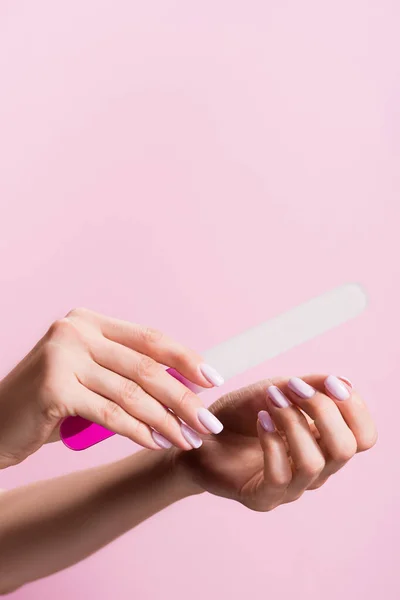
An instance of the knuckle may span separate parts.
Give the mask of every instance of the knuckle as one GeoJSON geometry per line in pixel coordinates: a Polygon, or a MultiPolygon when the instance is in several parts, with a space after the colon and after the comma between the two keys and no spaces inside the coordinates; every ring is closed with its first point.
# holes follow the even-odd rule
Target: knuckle
{"type": "Polygon", "coordinates": [[[277,488],[284,489],[288,487],[291,482],[292,478],[291,472],[287,472],[275,471],[269,475],[268,480],[271,486],[277,488]]]}
{"type": "Polygon", "coordinates": [[[127,405],[131,406],[136,404],[139,398],[139,393],[141,389],[139,385],[135,382],[131,380],[127,379],[123,379],[122,381],[120,390],[118,396],[119,400],[122,405],[127,405]]]}
{"type": "Polygon", "coordinates": [[[154,424],[154,426],[159,432],[165,436],[170,437],[171,441],[179,443],[181,440],[181,433],[178,422],[170,411],[164,409],[164,414],[157,418],[157,423],[154,424]]]}
{"type": "Polygon", "coordinates": [[[141,429],[141,422],[134,418],[133,417],[130,421],[130,429],[129,427],[130,432],[130,436],[133,440],[137,441],[140,439],[141,429]]]}
{"type": "Polygon", "coordinates": [[[178,398],[177,400],[176,407],[177,410],[184,412],[193,404],[194,394],[189,390],[184,390],[178,398]]]}
{"type": "Polygon", "coordinates": [[[190,368],[194,363],[199,363],[193,352],[178,344],[172,351],[173,357],[178,364],[182,367],[186,369],[190,368]]]}
{"type": "Polygon", "coordinates": [[[357,443],[354,437],[350,438],[344,443],[344,442],[338,446],[332,449],[331,453],[331,457],[334,462],[341,463],[346,463],[356,454],[357,450],[357,443]]]}
{"type": "Polygon", "coordinates": [[[55,343],[53,344],[59,345],[78,344],[84,344],[84,337],[82,333],[79,329],[76,322],[74,322],[65,317],[66,318],[59,319],[52,323],[45,337],[45,341],[55,343]]]}
{"type": "Polygon", "coordinates": [[[303,475],[309,479],[316,479],[321,473],[325,467],[325,460],[319,457],[312,460],[309,460],[298,466],[298,471],[303,475]]]}
{"type": "Polygon", "coordinates": [[[142,355],[139,359],[136,368],[138,376],[142,378],[148,378],[153,376],[156,374],[158,365],[152,358],[145,355],[142,355]]]}
{"type": "Polygon", "coordinates": [[[328,479],[328,477],[323,477],[325,478],[319,478],[310,485],[307,489],[307,490],[312,491],[316,490],[320,488],[325,484],[328,479]]]}
{"type": "Polygon", "coordinates": [[[332,414],[337,413],[337,409],[334,404],[332,400],[326,395],[321,393],[316,393],[309,403],[313,409],[313,416],[314,421],[325,421],[332,418],[332,414]]]}
{"type": "Polygon", "coordinates": [[[48,331],[48,337],[53,340],[57,340],[61,339],[70,334],[71,330],[74,330],[74,327],[70,321],[67,318],[57,319],[57,320],[53,322],[48,331]]]}
{"type": "Polygon", "coordinates": [[[159,330],[155,328],[149,326],[145,326],[145,327],[140,328],[139,332],[142,339],[146,344],[153,344],[158,343],[162,340],[164,333],[159,330]]]}
{"type": "Polygon", "coordinates": [[[131,420],[132,422],[130,428],[130,433],[129,437],[134,441],[139,444],[144,445],[148,442],[149,434],[148,430],[145,424],[140,421],[136,419],[132,418],[131,420]]]}
{"type": "Polygon", "coordinates": [[[121,409],[118,405],[110,400],[106,400],[102,408],[101,415],[103,423],[108,427],[112,429],[119,415],[120,415],[121,409]]]}
{"type": "Polygon", "coordinates": [[[262,510],[262,512],[270,512],[274,510],[279,506],[280,506],[280,503],[275,503],[273,504],[267,504],[262,510]]]}
{"type": "Polygon", "coordinates": [[[288,503],[292,503],[298,500],[303,496],[304,492],[305,491],[301,491],[291,496],[285,500],[285,504],[288,503]]]}
{"type": "Polygon", "coordinates": [[[296,430],[300,427],[304,427],[306,424],[304,416],[300,412],[297,408],[293,407],[286,409],[280,413],[284,427],[289,430],[296,430]]]}
{"type": "Polygon", "coordinates": [[[257,512],[269,512],[275,509],[280,504],[274,503],[274,504],[262,502],[254,502],[252,503],[247,505],[252,511],[257,512]]]}
{"type": "Polygon", "coordinates": [[[374,447],[378,440],[378,434],[376,430],[373,430],[369,435],[367,434],[362,435],[358,437],[357,442],[357,452],[363,452],[368,450],[374,447]]]}
{"type": "Polygon", "coordinates": [[[176,424],[175,418],[170,411],[169,411],[165,409],[163,412],[163,415],[160,421],[159,427],[163,430],[161,431],[165,432],[170,431],[174,429],[176,424]]]}
{"type": "Polygon", "coordinates": [[[69,311],[66,316],[66,318],[83,318],[87,317],[90,313],[91,312],[90,310],[83,307],[77,307],[79,308],[74,308],[69,311]]]}

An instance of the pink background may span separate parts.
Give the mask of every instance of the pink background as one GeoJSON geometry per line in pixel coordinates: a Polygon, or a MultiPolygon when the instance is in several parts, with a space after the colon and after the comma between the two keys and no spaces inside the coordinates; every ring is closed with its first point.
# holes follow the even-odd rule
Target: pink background
{"type": "MultiPolygon", "coordinates": [[[[199,351],[348,280],[360,282],[370,295],[367,311],[357,319],[230,382],[226,390],[269,375],[325,371],[349,376],[367,398],[378,424],[381,439],[373,451],[358,457],[320,491],[308,494],[296,503],[263,515],[211,496],[186,500],[156,516],[78,566],[19,590],[13,599],[118,598],[139,600],[267,597],[335,600],[345,598],[398,598],[399,485],[397,451],[400,414],[398,367],[399,306],[400,82],[399,4],[397,0],[279,1],[159,0],[136,3],[127,0],[3,1],[0,5],[0,293],[1,371],[4,375],[33,345],[51,321],[79,304],[118,317],[158,326],[199,351]]],[[[0,487],[8,487],[116,459],[133,451],[130,442],[116,437],[79,455],[58,444],[45,448],[18,467],[0,472],[0,487]]]]}

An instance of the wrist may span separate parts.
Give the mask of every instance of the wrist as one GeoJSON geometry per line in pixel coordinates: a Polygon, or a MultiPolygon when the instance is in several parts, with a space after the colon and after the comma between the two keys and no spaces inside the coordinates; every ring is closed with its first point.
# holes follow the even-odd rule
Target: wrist
{"type": "Polygon", "coordinates": [[[164,457],[170,474],[171,480],[178,494],[180,494],[182,498],[204,493],[205,490],[196,482],[191,469],[184,460],[184,458],[187,452],[174,448],[166,452],[164,457]]]}

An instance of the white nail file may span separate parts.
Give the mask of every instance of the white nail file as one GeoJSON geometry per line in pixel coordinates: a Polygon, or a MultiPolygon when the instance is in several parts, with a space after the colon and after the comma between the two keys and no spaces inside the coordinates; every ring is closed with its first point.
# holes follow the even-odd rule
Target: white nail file
{"type": "Polygon", "coordinates": [[[364,311],[367,304],[367,297],[365,291],[357,284],[345,284],[299,305],[263,323],[249,329],[219,344],[203,353],[206,362],[213,366],[226,380],[242,373],[263,363],[352,319],[364,311]]]}

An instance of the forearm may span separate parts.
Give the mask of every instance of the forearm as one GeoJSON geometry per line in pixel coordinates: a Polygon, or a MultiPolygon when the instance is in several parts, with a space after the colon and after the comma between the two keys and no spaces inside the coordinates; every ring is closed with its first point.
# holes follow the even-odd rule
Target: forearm
{"type": "Polygon", "coordinates": [[[157,452],[145,450],[114,464],[75,473],[52,480],[40,482],[0,494],[0,593],[4,593],[28,582],[51,574],[80,561],[149,517],[171,504],[193,493],[194,489],[173,463],[168,452],[157,452]]]}

